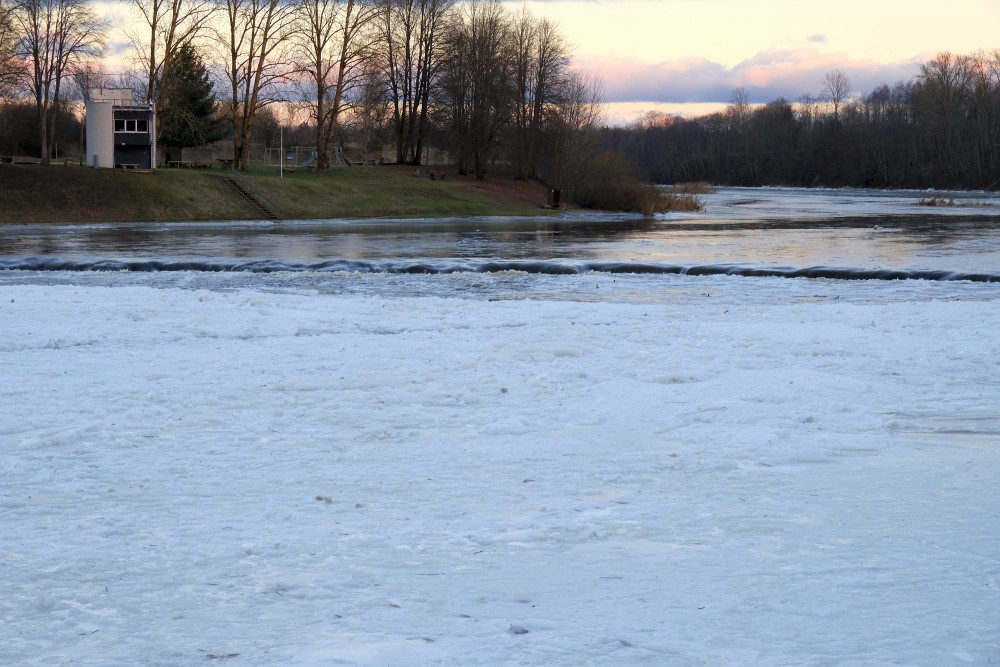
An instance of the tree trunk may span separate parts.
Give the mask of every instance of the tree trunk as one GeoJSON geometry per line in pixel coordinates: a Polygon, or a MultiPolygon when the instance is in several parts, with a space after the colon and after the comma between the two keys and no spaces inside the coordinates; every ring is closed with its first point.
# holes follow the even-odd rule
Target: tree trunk
{"type": "Polygon", "coordinates": [[[326,113],[325,104],[325,87],[322,82],[322,67],[316,68],[316,80],[317,84],[316,89],[317,94],[316,119],[316,148],[317,152],[316,163],[317,170],[322,171],[326,171],[330,169],[331,150],[329,133],[325,129],[325,117],[326,113]]]}

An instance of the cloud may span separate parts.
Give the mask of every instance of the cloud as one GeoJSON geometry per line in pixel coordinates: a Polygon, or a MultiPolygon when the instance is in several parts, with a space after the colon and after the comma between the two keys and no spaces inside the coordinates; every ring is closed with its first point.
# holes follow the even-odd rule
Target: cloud
{"type": "Polygon", "coordinates": [[[768,49],[731,67],[702,58],[688,58],[652,63],[629,58],[602,58],[581,56],[574,59],[575,65],[584,71],[594,73],[602,78],[607,102],[654,102],[680,104],[729,102],[735,88],[746,88],[750,103],[764,103],[780,98],[793,101],[805,95],[819,96],[823,76],[833,70],[841,70],[849,76],[854,94],[866,93],[883,84],[893,84],[913,78],[923,60],[918,58],[887,64],[866,60],[850,59],[846,54],[825,52],[812,46],[793,49],[768,49]]]}
{"type": "Polygon", "coordinates": [[[823,34],[815,34],[807,37],[806,41],[813,43],[825,44],[827,41],[827,36],[823,34]]]}
{"type": "Polygon", "coordinates": [[[111,41],[106,47],[106,56],[107,56],[113,59],[117,59],[126,55],[131,55],[135,48],[134,43],[124,39],[111,41]]]}

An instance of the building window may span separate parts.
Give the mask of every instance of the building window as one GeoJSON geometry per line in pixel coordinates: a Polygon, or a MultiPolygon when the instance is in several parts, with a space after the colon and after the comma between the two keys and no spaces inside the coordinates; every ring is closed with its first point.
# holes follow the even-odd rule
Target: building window
{"type": "Polygon", "coordinates": [[[144,119],[115,119],[114,124],[114,132],[139,133],[148,133],[148,120],[144,119]]]}

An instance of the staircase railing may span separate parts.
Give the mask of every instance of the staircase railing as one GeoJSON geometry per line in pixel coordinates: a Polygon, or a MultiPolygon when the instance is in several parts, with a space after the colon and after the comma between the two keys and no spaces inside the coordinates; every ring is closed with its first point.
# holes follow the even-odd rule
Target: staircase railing
{"type": "Polygon", "coordinates": [[[280,219],[279,208],[273,200],[259,187],[236,170],[232,169],[226,172],[226,180],[251,203],[270,219],[280,219]]]}

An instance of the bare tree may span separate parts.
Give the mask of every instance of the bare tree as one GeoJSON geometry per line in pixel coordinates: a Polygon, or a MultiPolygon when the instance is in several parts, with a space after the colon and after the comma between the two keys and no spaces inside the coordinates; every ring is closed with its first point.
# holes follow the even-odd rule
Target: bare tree
{"type": "Polygon", "coordinates": [[[513,162],[519,178],[536,178],[538,173],[537,152],[549,105],[556,100],[565,82],[569,58],[569,48],[565,40],[553,23],[546,19],[536,20],[525,8],[513,18],[511,30],[511,46],[513,53],[514,117],[513,162]]]}
{"type": "Polygon", "coordinates": [[[317,169],[329,170],[332,144],[335,138],[341,113],[345,104],[345,92],[358,81],[370,52],[370,42],[366,30],[376,16],[379,8],[373,0],[300,0],[295,34],[297,71],[305,75],[310,89],[304,94],[316,131],[317,169]]]}
{"type": "Polygon", "coordinates": [[[534,56],[538,33],[537,24],[534,17],[525,6],[513,16],[510,29],[510,42],[514,98],[513,109],[513,122],[514,126],[511,156],[518,178],[524,179],[529,177],[530,167],[529,128],[531,127],[532,105],[536,72],[534,56]]]}
{"type": "Polygon", "coordinates": [[[918,117],[927,129],[923,147],[926,167],[945,171],[956,182],[961,179],[968,168],[968,155],[964,145],[967,133],[965,125],[968,118],[972,117],[974,78],[973,60],[968,56],[943,52],[921,65],[915,99],[918,117]]]}
{"type": "Polygon", "coordinates": [[[63,81],[76,69],[103,52],[108,26],[84,0],[20,0],[14,9],[13,18],[21,37],[14,52],[28,63],[27,86],[34,98],[38,119],[41,157],[44,164],[50,163],[58,111],[61,99],[63,81]]]}
{"type": "Polygon", "coordinates": [[[101,63],[97,62],[89,62],[80,67],[74,69],[72,73],[72,79],[76,89],[76,93],[80,99],[86,102],[90,99],[89,94],[92,89],[104,86],[107,79],[107,75],[101,63]]]}
{"type": "Polygon", "coordinates": [[[163,98],[164,91],[169,89],[170,69],[172,60],[183,44],[192,43],[201,33],[215,8],[213,0],[128,0],[142,16],[143,24],[142,32],[131,37],[143,75],[146,99],[165,107],[168,101],[163,98]]]}
{"type": "Polygon", "coordinates": [[[731,93],[730,103],[726,109],[726,115],[732,124],[732,129],[738,132],[745,132],[747,128],[751,114],[751,109],[748,91],[742,87],[737,87],[731,93]]]}
{"type": "Polygon", "coordinates": [[[512,62],[509,38],[510,29],[501,0],[472,0],[462,4],[449,25],[444,39],[447,56],[441,85],[450,109],[454,150],[458,160],[460,174],[474,173],[478,180],[484,179],[486,163],[499,138],[501,128],[507,123],[512,99],[509,88],[512,62]]]}
{"type": "Polygon", "coordinates": [[[388,91],[381,73],[373,63],[365,63],[358,85],[351,91],[353,111],[351,124],[356,132],[362,153],[362,160],[367,161],[377,154],[381,158],[385,142],[385,133],[391,119],[391,115],[388,91]]]}
{"type": "Polygon", "coordinates": [[[752,179],[756,180],[756,156],[752,147],[751,128],[751,123],[753,116],[753,108],[749,101],[749,93],[744,87],[738,87],[732,91],[730,104],[725,108],[725,116],[731,136],[732,146],[735,155],[739,155],[740,170],[745,173],[750,174],[752,179]]]}
{"type": "Polygon", "coordinates": [[[254,127],[258,114],[262,108],[281,97],[280,93],[274,95],[277,85],[284,81],[290,68],[286,50],[294,16],[293,6],[281,0],[218,0],[221,4],[222,26],[217,35],[219,44],[224,51],[225,73],[230,95],[228,102],[233,129],[234,162],[238,168],[244,169],[248,166],[254,127]]]}
{"type": "Polygon", "coordinates": [[[547,158],[542,177],[556,189],[569,189],[569,199],[573,198],[573,190],[582,184],[585,179],[588,165],[598,152],[596,137],[597,131],[604,119],[603,100],[603,83],[596,77],[578,72],[570,72],[558,102],[554,104],[545,129],[545,137],[547,158]]]}
{"type": "Polygon", "coordinates": [[[811,129],[816,119],[817,113],[817,99],[809,94],[804,94],[797,99],[795,107],[795,111],[798,122],[807,128],[811,129]]]}
{"type": "Polygon", "coordinates": [[[420,165],[423,144],[427,134],[431,88],[440,66],[440,35],[444,20],[456,0],[381,0],[378,20],[379,36],[383,51],[381,58],[392,103],[397,162],[420,165]]]}
{"type": "Polygon", "coordinates": [[[834,123],[839,122],[840,118],[840,107],[850,98],[852,85],[848,76],[842,70],[832,70],[824,75],[822,83],[821,99],[829,103],[833,106],[834,116],[834,123]]]}
{"type": "Polygon", "coordinates": [[[0,0],[0,97],[6,96],[15,85],[22,71],[22,61],[16,57],[15,48],[18,40],[15,28],[14,13],[14,4],[9,0],[0,0]]]}

